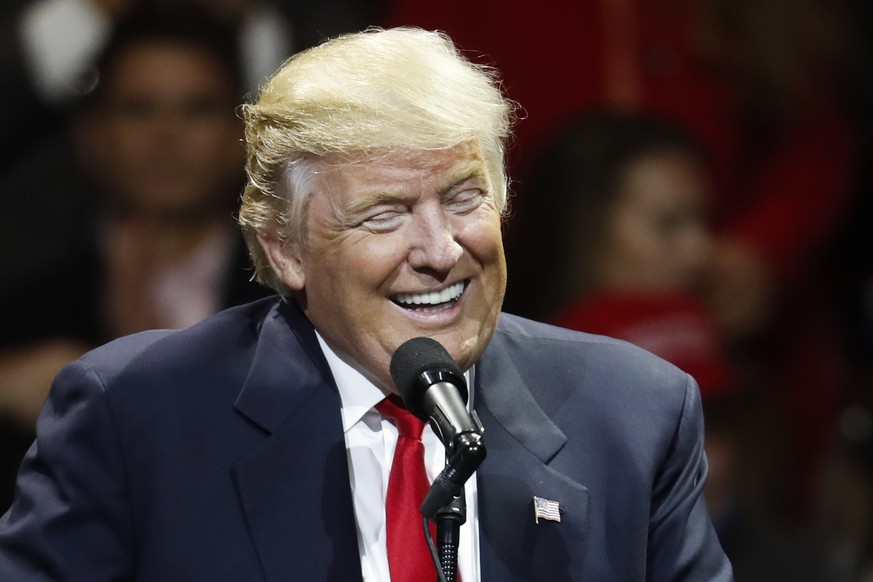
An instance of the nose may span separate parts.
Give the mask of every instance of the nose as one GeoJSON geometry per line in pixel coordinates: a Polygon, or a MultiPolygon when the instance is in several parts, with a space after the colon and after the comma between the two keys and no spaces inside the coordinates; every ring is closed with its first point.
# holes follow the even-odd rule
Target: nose
{"type": "Polygon", "coordinates": [[[708,263],[712,245],[711,234],[704,222],[688,225],[683,232],[673,253],[676,265],[680,270],[683,284],[695,286],[701,279],[708,263]]]}
{"type": "Polygon", "coordinates": [[[687,228],[682,241],[682,255],[686,258],[686,262],[690,263],[696,267],[702,267],[707,261],[710,250],[712,245],[711,234],[706,225],[702,222],[691,225],[687,228]]]}
{"type": "Polygon", "coordinates": [[[463,249],[461,245],[456,239],[451,219],[440,205],[433,205],[421,209],[417,212],[412,225],[412,243],[408,259],[411,266],[416,270],[428,269],[438,272],[447,273],[457,264],[463,253],[463,249]]]}

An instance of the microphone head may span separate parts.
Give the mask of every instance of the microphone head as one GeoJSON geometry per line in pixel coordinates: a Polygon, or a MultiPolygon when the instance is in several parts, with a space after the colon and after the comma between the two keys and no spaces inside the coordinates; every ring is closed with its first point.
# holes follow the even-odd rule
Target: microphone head
{"type": "Polygon", "coordinates": [[[456,386],[465,404],[468,396],[464,377],[460,369],[446,350],[439,342],[427,337],[417,337],[404,342],[393,354],[390,365],[390,373],[395,384],[407,409],[422,420],[427,421],[430,415],[424,408],[423,398],[426,391],[436,382],[448,382],[456,386]]]}

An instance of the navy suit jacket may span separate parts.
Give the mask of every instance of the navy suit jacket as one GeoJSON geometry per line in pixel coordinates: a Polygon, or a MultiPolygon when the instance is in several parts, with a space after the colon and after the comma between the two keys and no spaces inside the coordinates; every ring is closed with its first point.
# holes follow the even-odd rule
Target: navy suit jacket
{"type": "MultiPolygon", "coordinates": [[[[295,305],[269,299],[223,312],[188,330],[148,332],[112,342],[64,368],[56,381],[39,420],[36,440],[19,475],[17,500],[0,522],[0,581],[56,581],[361,581],[361,571],[338,392],[311,325],[295,305]]],[[[478,472],[481,567],[483,581],[731,581],[730,567],[715,536],[700,493],[706,476],[699,393],[692,379],[674,367],[629,344],[551,327],[504,314],[492,341],[476,367],[476,408],[484,426],[488,457],[478,472]],[[560,502],[562,522],[534,521],[532,499],[534,495],[560,502]]]]}

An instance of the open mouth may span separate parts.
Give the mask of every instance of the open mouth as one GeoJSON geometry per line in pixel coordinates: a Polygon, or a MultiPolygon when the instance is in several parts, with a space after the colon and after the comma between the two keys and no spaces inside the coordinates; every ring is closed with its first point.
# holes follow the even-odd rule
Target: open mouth
{"type": "Polygon", "coordinates": [[[419,312],[432,312],[447,309],[455,305],[463,294],[469,281],[465,280],[451,285],[440,291],[427,292],[423,293],[406,293],[396,295],[390,299],[401,308],[419,312]]]}

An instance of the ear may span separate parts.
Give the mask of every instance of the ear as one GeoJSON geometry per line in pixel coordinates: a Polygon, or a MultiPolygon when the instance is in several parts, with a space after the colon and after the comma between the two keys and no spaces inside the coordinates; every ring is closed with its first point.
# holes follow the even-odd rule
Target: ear
{"type": "Polygon", "coordinates": [[[283,242],[273,235],[259,231],[257,238],[268,259],[273,270],[286,285],[293,291],[302,291],[305,286],[305,273],[304,264],[300,251],[299,244],[283,242]]]}

